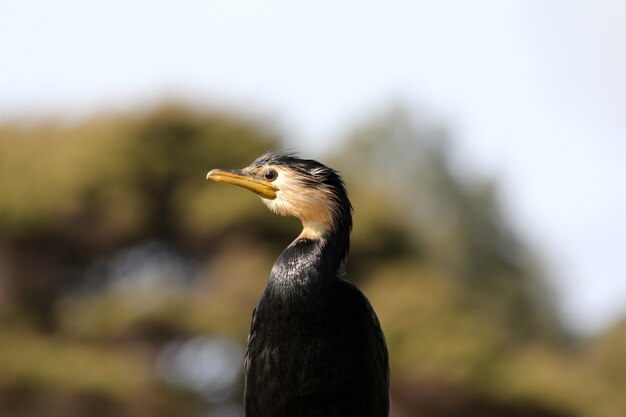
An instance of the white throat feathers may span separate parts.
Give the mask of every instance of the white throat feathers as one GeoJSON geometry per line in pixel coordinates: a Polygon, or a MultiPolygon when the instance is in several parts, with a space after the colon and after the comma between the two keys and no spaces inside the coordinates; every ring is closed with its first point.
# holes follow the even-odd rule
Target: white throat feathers
{"type": "Polygon", "coordinates": [[[304,238],[320,240],[334,227],[334,217],[337,212],[337,204],[330,189],[323,186],[312,187],[307,184],[304,176],[296,172],[279,166],[271,167],[276,170],[278,174],[276,179],[273,183],[278,189],[274,200],[261,198],[265,205],[274,213],[284,216],[292,216],[301,220],[303,229],[297,239],[304,238]]]}

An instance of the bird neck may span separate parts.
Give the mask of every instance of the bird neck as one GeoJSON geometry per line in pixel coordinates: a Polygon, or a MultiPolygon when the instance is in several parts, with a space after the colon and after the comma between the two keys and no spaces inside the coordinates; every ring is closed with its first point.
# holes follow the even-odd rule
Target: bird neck
{"type": "Polygon", "coordinates": [[[305,233],[306,229],[285,249],[276,262],[272,270],[270,281],[275,282],[295,284],[303,284],[319,282],[328,279],[335,279],[342,271],[344,262],[347,256],[349,247],[349,230],[338,230],[331,228],[320,235],[309,233],[305,233]]]}

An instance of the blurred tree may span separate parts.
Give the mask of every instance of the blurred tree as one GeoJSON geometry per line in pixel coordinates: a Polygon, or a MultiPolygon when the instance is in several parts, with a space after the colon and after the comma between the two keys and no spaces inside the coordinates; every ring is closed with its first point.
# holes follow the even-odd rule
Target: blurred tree
{"type": "Polygon", "coordinates": [[[466,284],[475,301],[519,337],[536,336],[558,336],[562,331],[547,287],[538,272],[529,253],[520,242],[504,218],[498,204],[495,184],[455,172],[450,161],[451,155],[449,140],[445,131],[422,118],[416,117],[401,107],[394,107],[379,117],[357,129],[339,156],[337,165],[342,167],[349,182],[356,209],[355,251],[359,255],[360,245],[366,245],[365,252],[368,256],[355,259],[355,263],[372,259],[372,244],[383,255],[392,252],[403,254],[410,253],[413,258],[436,263],[466,284]]]}
{"type": "MultiPolygon", "coordinates": [[[[178,246],[188,245],[195,241],[209,242],[228,226],[222,204],[217,204],[203,177],[209,169],[218,166],[241,166],[277,144],[277,135],[257,123],[221,113],[201,113],[182,106],[165,105],[143,115],[94,118],[75,126],[43,124],[34,127],[6,126],[0,129],[0,219],[0,294],[6,302],[27,310],[42,328],[52,329],[54,325],[54,301],[65,287],[80,276],[79,272],[96,256],[100,256],[141,240],[161,239],[178,246]]],[[[226,193],[219,196],[231,210],[247,210],[254,205],[243,193],[226,193]]]]}
{"type": "MultiPolygon", "coordinates": [[[[255,196],[230,187],[207,186],[204,176],[211,167],[243,167],[260,154],[280,145],[279,136],[263,123],[220,112],[204,112],[177,105],[164,105],[144,113],[95,117],[72,126],[49,122],[0,125],[0,388],[0,415],[184,416],[205,413],[209,404],[198,395],[170,388],[153,373],[155,356],[171,341],[199,334],[245,340],[251,311],[265,285],[266,275],[281,249],[297,234],[298,222],[270,215],[255,196]],[[103,285],[86,286],[95,276],[103,285]]],[[[501,211],[495,183],[469,175],[452,162],[453,149],[444,129],[398,106],[356,129],[330,166],[342,169],[356,211],[348,278],[357,279],[379,313],[391,354],[395,416],[428,415],[622,416],[624,407],[624,323],[576,347],[558,343],[562,330],[542,274],[501,211]]]]}

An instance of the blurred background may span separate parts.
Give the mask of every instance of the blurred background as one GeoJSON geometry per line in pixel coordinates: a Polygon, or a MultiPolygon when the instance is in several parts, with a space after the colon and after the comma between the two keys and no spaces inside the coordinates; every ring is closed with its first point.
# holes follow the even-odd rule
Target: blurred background
{"type": "Polygon", "coordinates": [[[271,215],[252,193],[204,181],[209,168],[242,168],[267,150],[296,149],[305,157],[318,159],[343,172],[355,210],[355,227],[348,273],[372,301],[386,334],[392,359],[392,417],[435,416],[623,416],[626,409],[626,284],[624,252],[626,245],[626,77],[626,5],[617,1],[400,1],[288,2],[276,0],[91,2],[26,0],[0,3],[0,416],[242,417],[242,360],[252,309],[259,298],[274,260],[299,232],[298,221],[271,215]]]}

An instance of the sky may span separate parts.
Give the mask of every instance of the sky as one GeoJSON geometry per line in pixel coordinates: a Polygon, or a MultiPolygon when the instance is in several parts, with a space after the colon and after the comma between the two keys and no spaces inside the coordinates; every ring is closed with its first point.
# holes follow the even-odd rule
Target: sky
{"type": "Polygon", "coordinates": [[[352,126],[394,102],[403,102],[450,128],[462,168],[496,178],[508,216],[544,263],[568,325],[581,332],[593,334],[626,314],[626,65],[626,2],[606,0],[446,1],[266,0],[131,1],[84,2],[65,0],[0,0],[0,120],[48,116],[78,118],[109,109],[138,108],[166,98],[181,98],[209,107],[215,105],[266,116],[289,135],[290,145],[315,158],[326,154],[352,126]]]}

